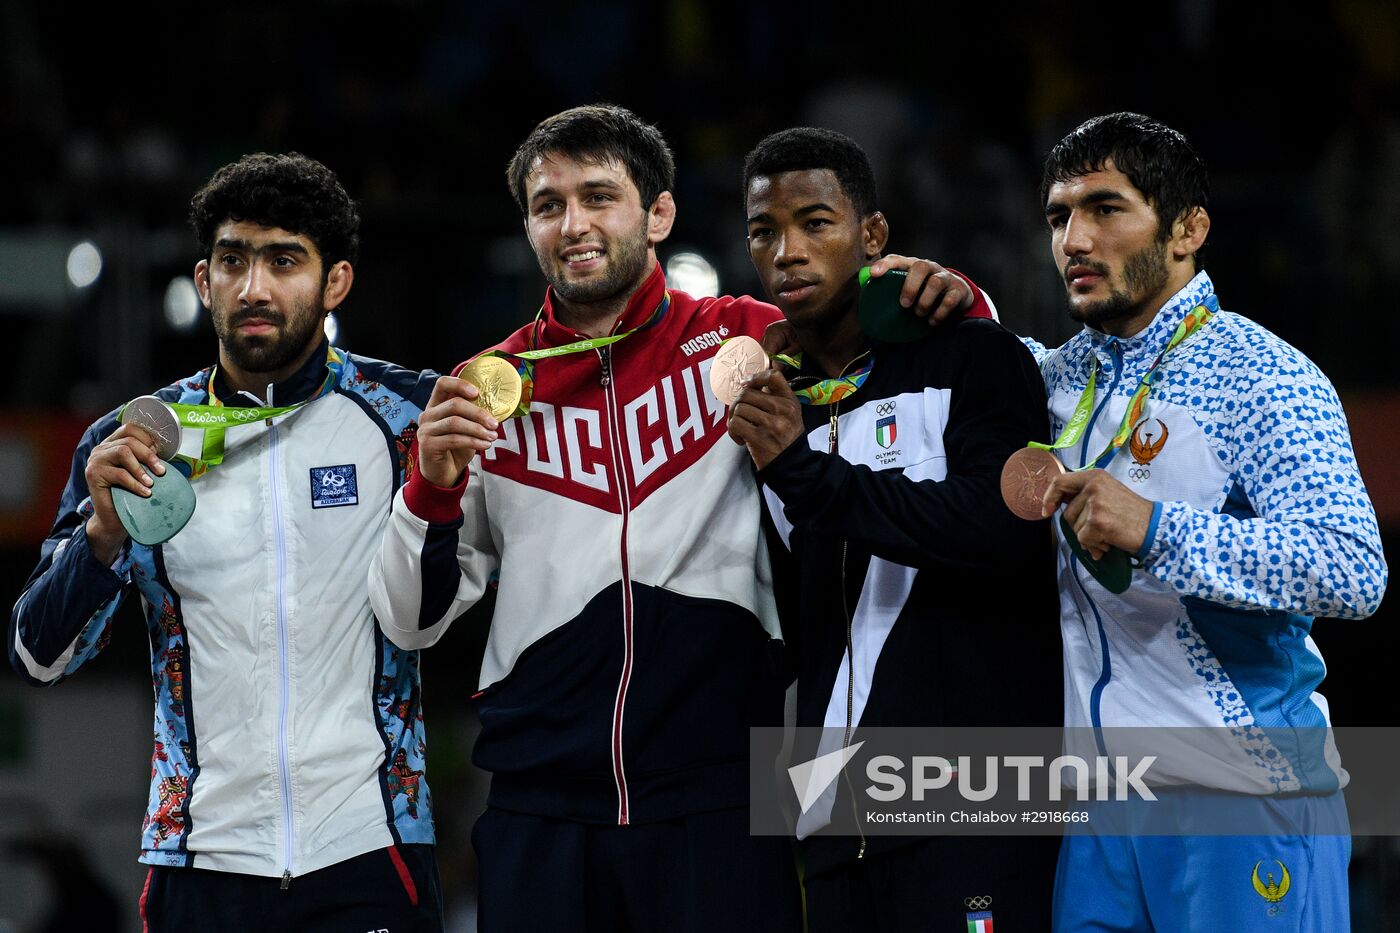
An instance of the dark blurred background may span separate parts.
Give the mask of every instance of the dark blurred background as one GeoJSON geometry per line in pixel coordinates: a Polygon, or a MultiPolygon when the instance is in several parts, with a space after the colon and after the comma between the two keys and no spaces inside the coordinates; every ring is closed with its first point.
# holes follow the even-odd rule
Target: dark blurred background
{"type": "MultiPolygon", "coordinates": [[[[626,105],[662,128],[678,155],[678,223],[661,259],[694,253],[686,268],[711,271],[721,293],[752,293],[758,288],[745,254],[739,172],[745,152],[769,131],[801,123],[850,133],[872,155],[895,252],[933,257],[967,272],[994,296],[1007,326],[1054,344],[1071,334],[1036,195],[1047,147],[1087,117],[1116,109],[1141,110],[1187,133],[1211,167],[1213,228],[1205,261],[1226,308],[1252,317],[1307,352],[1338,385],[1392,555],[1400,523],[1400,377],[1392,354],[1400,335],[1400,6],[1392,0],[1337,0],[1294,13],[1265,3],[1176,0],[1150,5],[1151,20],[1113,9],[1054,4],[968,4],[941,10],[814,3],[790,6],[692,0],[616,3],[305,0],[198,8],[153,5],[82,12],[68,4],[7,0],[0,9],[0,319],[10,368],[0,424],[0,591],[16,596],[36,559],[78,434],[98,413],[213,362],[216,339],[188,281],[197,256],[185,220],[189,196],[216,168],[252,150],[299,150],[328,163],[363,206],[362,250],[352,297],[337,322],[339,346],[418,368],[446,369],[512,330],[536,311],[543,287],[502,174],[512,150],[539,120],[566,107],[605,99],[626,105]]],[[[150,685],[144,626],[133,612],[104,656],[57,692],[32,691],[0,673],[0,932],[98,928],[47,923],[79,867],[126,904],[126,929],[137,930],[134,903],[144,873],[134,860],[148,773],[150,685]]],[[[467,702],[489,607],[482,607],[425,658],[426,701],[443,870],[456,931],[473,929],[470,830],[485,785],[468,761],[474,721],[467,702]]],[[[1314,635],[1332,669],[1324,688],[1338,725],[1399,725],[1392,666],[1400,641],[1394,596],[1367,622],[1318,621],[1314,635]]],[[[1391,838],[1357,838],[1352,872],[1357,931],[1400,929],[1400,846],[1391,838]]]]}

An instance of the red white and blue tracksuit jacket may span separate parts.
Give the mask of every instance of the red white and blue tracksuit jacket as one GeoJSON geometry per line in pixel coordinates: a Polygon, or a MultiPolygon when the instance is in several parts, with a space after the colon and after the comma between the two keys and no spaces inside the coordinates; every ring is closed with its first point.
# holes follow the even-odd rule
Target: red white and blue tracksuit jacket
{"type": "MultiPolygon", "coordinates": [[[[726,437],[726,410],[709,388],[709,368],[722,339],[742,334],[758,337],[780,312],[750,298],[695,298],[672,290],[670,306],[658,321],[611,346],[536,361],[530,414],[502,423],[500,439],[471,465],[462,489],[439,489],[416,473],[396,500],[382,550],[371,568],[371,599],[386,635],[405,649],[429,645],[495,581],[498,592],[477,694],[482,725],[474,761],[493,774],[490,804],[506,809],[595,823],[641,823],[748,803],[749,726],[780,724],[785,681],[758,488],[747,451],[726,437]]],[[[522,328],[498,346],[507,351],[564,345],[584,337],[558,322],[550,294],[537,324],[522,328]]],[[[664,297],[665,284],[659,265],[628,304],[614,331],[621,333],[647,322],[664,297]]]]}

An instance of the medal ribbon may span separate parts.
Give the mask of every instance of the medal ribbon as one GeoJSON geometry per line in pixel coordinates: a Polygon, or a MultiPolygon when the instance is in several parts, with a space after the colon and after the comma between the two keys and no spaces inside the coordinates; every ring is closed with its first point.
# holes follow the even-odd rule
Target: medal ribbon
{"type": "Polygon", "coordinates": [[[170,403],[169,407],[174,411],[182,427],[202,430],[201,454],[197,457],[179,454],[175,458],[188,464],[191,469],[190,479],[196,479],[224,460],[225,433],[228,428],[270,419],[293,411],[329,393],[338,382],[344,369],[345,358],[336,348],[330,347],[327,354],[327,374],[325,380],[312,396],[297,404],[277,407],[226,407],[217,397],[214,390],[214,372],[211,372],[208,385],[211,404],[197,405],[170,403]]]}
{"type": "MultiPolygon", "coordinates": [[[[820,380],[809,386],[792,390],[801,403],[807,405],[831,405],[854,394],[864,383],[873,369],[874,357],[872,353],[863,366],[855,372],[848,375],[820,380]]],[[[797,370],[801,367],[801,353],[795,357],[778,355],[773,358],[797,370]]]]}
{"type": "MultiPolygon", "coordinates": [[[[1210,320],[1218,309],[1218,300],[1212,295],[1202,304],[1192,309],[1178,326],[1169,342],[1143,376],[1129,402],[1118,429],[1103,451],[1079,470],[1091,468],[1116,452],[1127,441],[1132,428],[1143,414],[1155,375],[1167,354],[1184,342],[1210,320]]],[[[1096,358],[1094,368],[1071,417],[1058,439],[1052,445],[1031,441],[1027,446],[1050,451],[1068,448],[1079,442],[1089,421],[1093,405],[1100,365],[1096,358]]]]}
{"type": "MultiPolygon", "coordinates": [[[[873,368],[873,354],[857,372],[838,377],[819,380],[810,386],[792,390],[802,405],[831,405],[855,393],[867,379],[873,368]]],[[[771,359],[795,370],[800,370],[802,363],[802,353],[795,356],[789,356],[785,354],[774,354],[771,359]]]]}
{"type": "Polygon", "coordinates": [[[511,418],[527,414],[533,396],[534,376],[534,360],[560,356],[597,349],[619,342],[635,333],[655,325],[664,317],[671,304],[671,293],[666,289],[659,304],[642,324],[624,333],[595,338],[589,338],[557,347],[541,348],[537,346],[538,327],[544,312],[543,304],[537,314],[531,336],[531,349],[515,353],[499,350],[485,351],[458,367],[453,374],[460,373],[470,361],[484,356],[495,356],[506,360],[514,366],[522,382],[521,400],[515,412],[506,417],[511,418]]]}

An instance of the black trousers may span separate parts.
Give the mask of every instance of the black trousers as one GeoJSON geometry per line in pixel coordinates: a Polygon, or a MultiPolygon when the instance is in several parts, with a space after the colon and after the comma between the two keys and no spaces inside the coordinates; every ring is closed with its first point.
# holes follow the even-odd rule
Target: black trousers
{"type": "Polygon", "coordinates": [[[472,830],[480,867],[479,933],[519,933],[526,930],[559,933],[703,933],[752,930],[767,933],[796,933],[801,930],[801,906],[792,841],[784,837],[757,837],[749,835],[747,807],[702,813],[668,821],[626,826],[585,824],[488,808],[472,830]]]}
{"type": "Polygon", "coordinates": [[[292,879],[284,891],[281,879],[191,868],[151,867],[141,901],[143,933],[386,933],[442,933],[441,893],[433,846],[405,845],[376,850],[292,879]]]}
{"type": "Polygon", "coordinates": [[[930,838],[907,847],[872,855],[837,870],[805,879],[809,933],[944,933],[968,929],[968,915],[990,911],[996,933],[1045,933],[1051,929],[1051,905],[1060,837],[963,836],[930,838]]]}

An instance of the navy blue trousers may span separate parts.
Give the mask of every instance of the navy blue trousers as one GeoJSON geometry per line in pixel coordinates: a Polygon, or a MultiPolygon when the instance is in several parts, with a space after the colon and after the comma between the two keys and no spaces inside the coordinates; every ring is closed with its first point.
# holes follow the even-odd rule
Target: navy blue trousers
{"type": "Polygon", "coordinates": [[[376,850],[292,879],[284,891],[281,879],[191,868],[152,867],[140,902],[144,933],[353,933],[442,933],[441,893],[433,847],[426,845],[405,845],[376,850]]]}
{"type": "Polygon", "coordinates": [[[556,933],[698,933],[753,930],[768,933],[798,933],[801,929],[801,905],[792,840],[749,835],[747,807],[700,813],[673,820],[626,826],[587,824],[488,808],[472,831],[480,868],[479,933],[518,933],[523,930],[556,933]]]}

